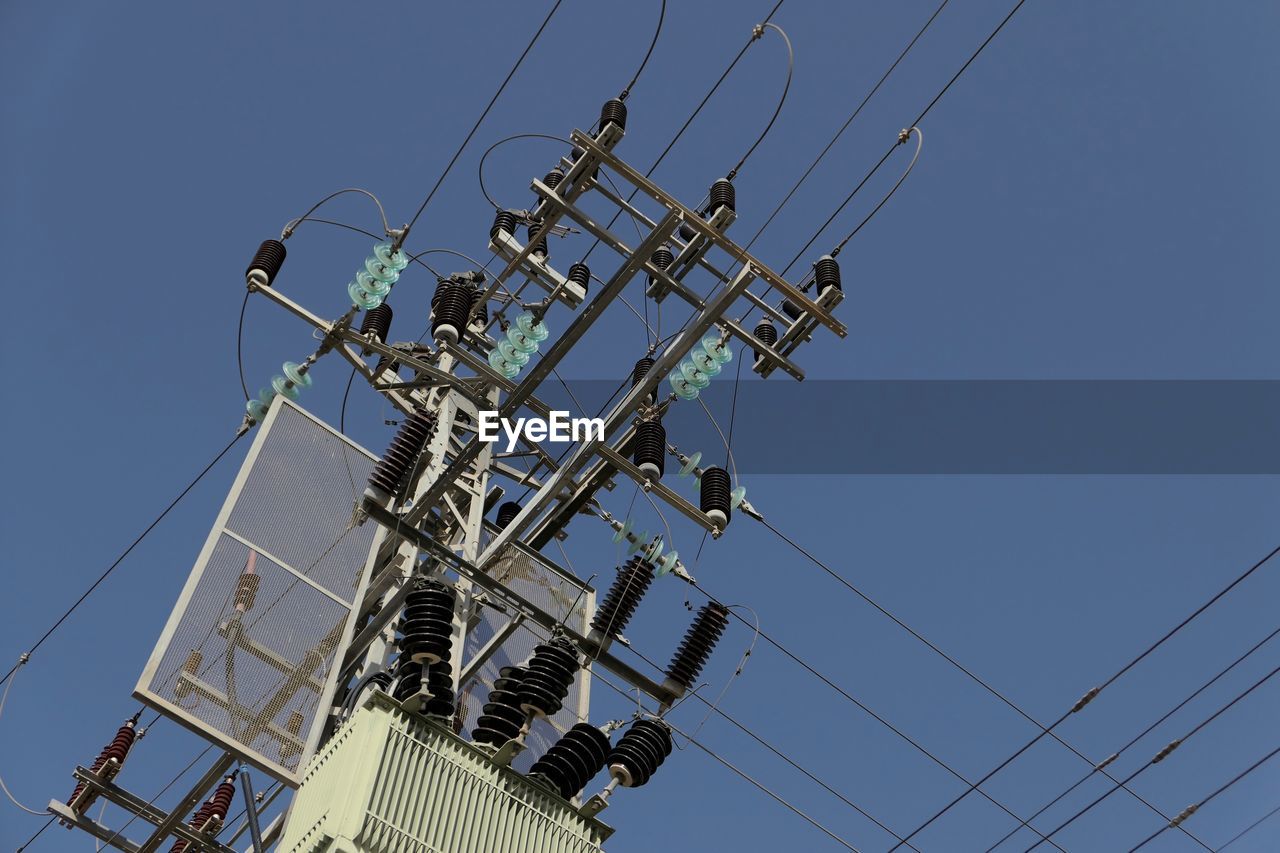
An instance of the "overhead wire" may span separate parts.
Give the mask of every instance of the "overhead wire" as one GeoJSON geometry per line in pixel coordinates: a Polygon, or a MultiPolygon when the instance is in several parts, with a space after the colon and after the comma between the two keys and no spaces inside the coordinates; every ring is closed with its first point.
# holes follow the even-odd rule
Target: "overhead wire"
{"type": "Polygon", "coordinates": [[[1247,569],[1143,651],[1128,662],[1102,683],[1090,689],[1069,709],[1042,731],[1002,761],[967,790],[957,796],[913,831],[908,839],[922,831],[964,799],[979,785],[983,784],[1031,748],[1068,718],[1084,709],[1103,691],[1180,631],[1188,624],[1280,553],[1279,545],[1247,569]]]}
{"type": "Polygon", "coordinates": [[[628,83],[619,94],[619,100],[626,101],[646,67],[658,42],[663,27],[667,5],[666,0],[661,0],[658,19],[653,36],[639,66],[628,83]]]}
{"type": "Polygon", "coordinates": [[[763,130],[731,170],[726,175],[727,180],[732,182],[750,157],[767,136],[774,126],[786,101],[792,81],[794,68],[794,52],[792,44],[786,32],[779,26],[771,22],[766,22],[757,26],[761,36],[764,30],[775,30],[783,40],[787,51],[787,71],[784,85],[779,100],[773,113],[763,130]]]}
{"type": "Polygon", "coordinates": [[[1280,805],[1278,805],[1247,826],[1227,841],[1217,848],[1219,852],[1225,850],[1275,815],[1280,813],[1280,805]]]}

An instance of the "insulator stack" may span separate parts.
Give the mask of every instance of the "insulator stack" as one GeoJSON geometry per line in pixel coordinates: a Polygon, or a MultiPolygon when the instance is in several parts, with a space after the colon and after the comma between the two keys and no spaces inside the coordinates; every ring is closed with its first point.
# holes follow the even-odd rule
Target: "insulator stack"
{"type": "Polygon", "coordinates": [[[255,286],[270,286],[281,269],[287,254],[285,246],[280,240],[271,239],[263,242],[255,254],[245,273],[246,283],[255,286]]]}
{"type": "Polygon", "coordinates": [[[518,515],[522,508],[519,503],[512,501],[508,501],[500,505],[496,517],[496,525],[500,531],[505,528],[518,515]]]}
{"type": "MultiPolygon", "coordinates": [[[[544,259],[549,255],[548,243],[545,234],[533,242],[533,247],[530,252],[530,256],[539,256],[544,259]]],[[[544,226],[540,220],[534,220],[529,223],[527,227],[527,235],[530,242],[534,241],[535,237],[540,229],[544,226]]]]}
{"type": "Polygon", "coordinates": [[[530,775],[540,775],[549,781],[559,792],[564,799],[569,800],[578,795],[589,781],[604,767],[611,748],[609,737],[599,729],[586,723],[577,723],[541,757],[532,766],[529,771],[530,775]]]}
{"type": "Polygon", "coordinates": [[[514,379],[528,363],[532,355],[538,352],[541,342],[549,338],[549,331],[541,319],[535,317],[531,312],[526,311],[518,315],[515,322],[506,328],[506,338],[490,351],[488,361],[492,368],[507,379],[514,379]]]}
{"type": "MultiPolygon", "coordinates": [[[[778,333],[777,329],[769,320],[765,319],[760,322],[754,329],[754,336],[761,342],[772,348],[778,342],[778,333]]],[[[757,362],[763,357],[760,351],[755,351],[755,358],[757,362]]]]}
{"type": "Polygon", "coordinates": [[[367,310],[375,308],[382,303],[394,284],[398,281],[400,274],[409,264],[409,258],[402,250],[393,248],[392,243],[384,242],[375,245],[370,256],[366,260],[364,266],[348,285],[348,294],[354,306],[367,310]]]}
{"type": "Polygon", "coordinates": [[[842,290],[839,264],[831,255],[823,255],[815,264],[815,272],[816,292],[820,295],[828,289],[833,287],[838,290],[842,290]]]}
{"type": "Polygon", "coordinates": [[[686,359],[668,375],[668,379],[676,396],[681,399],[690,400],[696,399],[702,390],[708,387],[713,377],[719,374],[725,365],[732,361],[733,355],[732,349],[717,335],[710,335],[702,340],[700,346],[693,348],[686,359]]]}
{"type": "Polygon", "coordinates": [[[251,420],[258,422],[264,418],[273,400],[279,394],[291,400],[298,400],[301,390],[308,388],[314,383],[309,373],[312,360],[308,359],[301,364],[288,361],[283,364],[282,373],[273,377],[270,387],[260,389],[258,397],[246,402],[246,411],[251,420]]]}
{"type": "Polygon", "coordinates": [[[387,451],[375,467],[369,481],[369,489],[366,493],[383,502],[400,496],[419,457],[434,431],[436,421],[434,413],[419,409],[407,416],[402,422],[387,451]]]}
{"type": "Polygon", "coordinates": [[[666,455],[666,432],[660,420],[655,418],[642,421],[637,425],[633,445],[633,460],[637,467],[651,480],[661,479],[664,471],[664,462],[666,455]]]}
{"type": "Polygon", "coordinates": [[[559,711],[568,692],[574,676],[580,665],[577,651],[572,642],[562,637],[555,637],[551,641],[535,646],[532,658],[527,665],[527,673],[518,690],[519,706],[524,712],[536,716],[550,716],[559,711]]]}
{"type": "Polygon", "coordinates": [[[525,714],[519,706],[518,692],[526,675],[524,667],[511,666],[502,668],[482,708],[482,712],[472,732],[472,740],[498,747],[518,737],[525,721],[525,714]]]}
{"type": "Polygon", "coordinates": [[[784,299],[781,305],[782,312],[790,319],[794,321],[800,318],[804,312],[801,307],[789,299],[784,299]]]}
{"type": "Polygon", "coordinates": [[[452,624],[456,597],[453,588],[438,580],[423,578],[413,580],[414,589],[406,595],[403,615],[400,625],[401,638],[399,644],[402,655],[418,663],[428,663],[449,662],[452,648],[452,624]]]}
{"type": "Polygon", "coordinates": [[[554,169],[545,175],[542,182],[550,189],[554,189],[565,179],[565,174],[558,169],[554,169]]]}
{"type": "MultiPolygon", "coordinates": [[[[109,780],[119,771],[136,739],[137,714],[120,727],[112,741],[102,751],[90,767],[93,773],[100,774],[109,780]]],[[[67,802],[69,806],[74,804],[84,789],[86,783],[78,782],[67,802]]],[[[77,808],[82,813],[87,802],[77,808]]]]}
{"type": "MultiPolygon", "coordinates": [[[[430,695],[420,708],[421,713],[442,717],[452,717],[456,711],[454,697],[451,665],[445,661],[427,666],[428,690],[430,695]]],[[[397,681],[392,693],[393,698],[399,702],[403,702],[420,693],[423,665],[402,655],[398,661],[395,670],[397,681]]]]}
{"type": "MultiPolygon", "coordinates": [[[[228,814],[235,791],[235,773],[224,779],[215,790],[214,794],[202,804],[188,824],[192,831],[212,837],[220,831],[228,814]]],[[[178,839],[171,849],[171,853],[184,853],[190,846],[185,839],[178,839]]]]}
{"type": "Polygon", "coordinates": [[[389,304],[384,303],[366,312],[359,331],[363,335],[372,335],[374,340],[384,344],[388,339],[393,316],[393,311],[389,304]]]}
{"type": "MultiPolygon", "coordinates": [[[[655,359],[649,356],[645,356],[637,361],[633,367],[631,386],[636,387],[648,373],[655,363],[655,359]]],[[[655,398],[655,392],[651,391],[646,398],[646,403],[651,404],[655,398]]]]}
{"type": "Polygon", "coordinates": [[[432,300],[432,317],[431,332],[436,343],[441,346],[454,344],[459,340],[467,324],[474,298],[474,290],[470,285],[446,280],[439,283],[432,300]]]}
{"type": "Polygon", "coordinates": [[[597,610],[590,627],[606,636],[616,637],[623,631],[654,578],[654,566],[644,558],[636,555],[620,568],[601,605],[597,610]]]}
{"type": "Polygon", "coordinates": [[[730,478],[728,472],[723,468],[712,466],[704,470],[699,482],[700,502],[700,509],[705,513],[723,529],[727,526],[731,518],[732,504],[730,478]]]}
{"type": "Polygon", "coordinates": [[[489,317],[487,302],[484,298],[484,289],[480,288],[473,288],[471,300],[471,323],[476,324],[483,328],[488,325],[489,317]]]}
{"type": "MultiPolygon", "coordinates": [[[[667,270],[674,262],[674,256],[669,249],[664,246],[654,251],[651,256],[650,260],[653,265],[663,270],[667,270]]],[[[651,275],[649,281],[651,285],[656,282],[656,278],[651,275]]]]}
{"type": "Polygon", "coordinates": [[[709,213],[713,214],[721,207],[726,207],[732,211],[736,211],[736,190],[734,186],[729,180],[723,178],[714,182],[709,191],[709,203],[707,209],[709,213]]]}
{"type": "Polygon", "coordinates": [[[579,262],[571,265],[568,271],[566,278],[580,286],[585,294],[589,291],[590,279],[590,269],[586,264],[579,262]]]}
{"type": "Polygon", "coordinates": [[[700,608],[666,670],[667,677],[687,690],[693,685],[728,624],[728,608],[717,602],[711,601],[700,608]]]}
{"type": "Polygon", "coordinates": [[[389,356],[384,355],[380,357],[373,370],[373,378],[380,377],[383,372],[389,369],[396,371],[398,376],[399,364],[389,356]]]}
{"type": "Polygon", "coordinates": [[[624,787],[640,787],[648,781],[671,752],[673,744],[669,727],[659,720],[641,719],[635,721],[610,752],[607,759],[610,774],[624,787]]]}
{"type": "Polygon", "coordinates": [[[243,613],[252,609],[254,605],[261,580],[261,576],[253,572],[251,566],[239,576],[234,595],[234,606],[236,611],[243,613]]]}
{"type": "Polygon", "coordinates": [[[514,236],[519,219],[515,212],[508,210],[499,210],[495,215],[494,221],[489,233],[491,239],[496,239],[499,232],[505,232],[509,235],[514,236]]]}
{"type": "Polygon", "coordinates": [[[626,125],[627,111],[625,104],[622,100],[615,98],[605,102],[601,110],[599,127],[602,130],[611,122],[624,129],[626,125]]]}

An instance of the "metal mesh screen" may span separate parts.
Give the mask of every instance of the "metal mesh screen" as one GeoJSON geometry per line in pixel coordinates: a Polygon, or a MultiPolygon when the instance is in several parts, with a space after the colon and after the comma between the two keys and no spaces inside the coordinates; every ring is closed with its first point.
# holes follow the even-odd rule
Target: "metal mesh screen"
{"type": "Polygon", "coordinates": [[[296,782],[327,698],[328,683],[377,526],[371,523],[352,527],[352,506],[374,463],[373,457],[302,410],[282,400],[264,423],[136,689],[138,698],[285,781],[296,782]]]}
{"type": "MultiPolygon", "coordinates": [[[[566,626],[585,634],[594,607],[594,592],[577,580],[566,575],[528,549],[512,546],[505,550],[490,567],[489,574],[546,611],[564,618],[566,626]]],[[[502,667],[523,664],[531,655],[535,645],[548,638],[543,629],[523,622],[482,667],[472,681],[462,687],[459,703],[466,731],[470,731],[481,714],[481,709],[502,667]]],[[[585,673],[580,672],[575,678],[561,710],[551,717],[535,721],[526,739],[527,749],[513,760],[512,766],[522,773],[574,724],[586,720],[585,673]]],[[[480,623],[467,637],[465,659],[469,659],[508,622],[506,614],[485,608],[480,623]]]]}

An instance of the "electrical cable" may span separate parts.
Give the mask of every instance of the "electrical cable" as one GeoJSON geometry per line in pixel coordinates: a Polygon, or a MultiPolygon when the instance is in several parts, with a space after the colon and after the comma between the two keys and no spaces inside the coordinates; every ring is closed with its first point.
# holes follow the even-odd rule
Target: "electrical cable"
{"type": "Polygon", "coordinates": [[[465,138],[401,235],[403,240],[426,208],[489,113],[559,8],[563,0],[556,1],[541,24],[465,138]]]}
{"type": "MultiPolygon", "coordinates": [[[[1280,634],[1280,628],[1277,628],[1238,657],[1155,721],[1106,758],[1096,767],[1025,820],[1029,822],[1055,805],[1102,769],[1115,761],[1126,751],[1174,714],[1180,710],[1268,642],[1280,634]]],[[[991,853],[1026,824],[1019,824],[984,852],[991,853]]]]}
{"type": "Polygon", "coordinates": [[[16,853],[22,853],[44,833],[53,823],[56,819],[56,816],[53,816],[32,836],[25,842],[16,849],[16,853]]]}
{"type": "MultiPolygon", "coordinates": [[[[840,584],[897,625],[975,683],[1075,755],[1091,767],[1094,772],[1100,772],[1113,783],[1116,779],[1074,746],[1045,726],[1041,722],[942,649],[930,641],[839,573],[820,560],[809,551],[762,518],[761,524],[840,584]]],[[[1141,803],[1166,820],[1168,816],[1139,794],[1124,787],[1123,789],[1141,803]]],[[[1035,818],[1033,814],[1014,828],[1014,832],[1035,818]]],[[[1194,840],[1207,850],[1211,848],[1187,833],[1194,840]]]]}
{"type": "MultiPolygon", "coordinates": [[[[1162,761],[1175,750],[1192,737],[1273,677],[1280,672],[1280,666],[1278,666],[1225,704],[1182,736],[1171,741],[1147,762],[1131,773],[1121,782],[1116,784],[1056,827],[1042,839],[1047,840],[1101,803],[1124,784],[1128,783],[1151,767],[1162,761]]],[[[1025,849],[1027,853],[1039,846],[1040,841],[1025,849]]],[[[1171,820],[1166,815],[1165,820],[1171,820]]],[[[1170,826],[1177,825],[1170,822],[1170,826]]]]}
{"type": "Polygon", "coordinates": [[[726,176],[731,183],[750,157],[772,129],[786,101],[792,80],[794,67],[794,53],[791,41],[783,29],[775,24],[766,22],[757,27],[761,36],[766,29],[771,29],[777,32],[784,41],[788,54],[786,78],[782,92],[775,110],[761,133],[726,176]]]}
{"type": "MultiPolygon", "coordinates": [[[[975,790],[995,806],[1017,820],[1022,820],[1015,813],[978,787],[987,780],[971,783],[961,774],[918,742],[862,702],[761,629],[757,629],[759,633],[759,637],[843,697],[946,771],[969,786],[970,791],[975,790]]],[[[689,584],[711,600],[718,600],[699,584],[695,581],[689,584]]],[[[893,849],[909,842],[911,836],[899,836],[900,840],[893,849]]],[[[742,616],[733,611],[728,612],[745,625],[751,626],[742,616]]],[[[1063,853],[1062,848],[1051,840],[1048,842],[1063,853]]]]}
{"type": "Polygon", "coordinates": [[[1278,805],[1250,824],[1218,848],[1218,852],[1224,850],[1242,838],[1254,829],[1266,821],[1280,812],[1280,805],[1278,805]]]}
{"type": "Polygon", "coordinates": [[[917,148],[905,170],[898,180],[888,192],[859,223],[853,230],[840,241],[830,253],[833,258],[837,256],[854,236],[867,224],[898,190],[914,168],[922,149],[923,139],[922,131],[916,125],[903,132],[908,139],[911,134],[917,135],[917,148]]]}
{"type": "MultiPolygon", "coordinates": [[[[159,791],[143,805],[143,810],[149,808],[188,772],[207,754],[212,750],[214,745],[210,742],[196,757],[159,791]]],[[[113,832],[111,836],[105,840],[104,847],[108,847],[136,820],[141,816],[141,810],[132,813],[131,817],[121,826],[113,832]]]]}
{"type": "MultiPolygon", "coordinates": [[[[12,804],[22,811],[35,816],[43,816],[49,814],[48,808],[42,811],[31,809],[16,799],[9,789],[2,776],[0,776],[0,788],[12,804]]],[[[7,701],[10,689],[17,678],[13,678],[5,684],[4,690],[0,695],[0,717],[2,717],[5,705],[7,701]]],[[[19,667],[25,663],[25,659],[20,659],[19,667]]]]}
{"type": "MultiPolygon", "coordinates": [[[[96,589],[135,548],[233,447],[246,433],[241,431],[226,445],[147,527],[89,587],[25,653],[25,657],[30,657],[96,589]]],[[[0,680],[1,685],[11,678],[22,663],[17,663],[0,680]]]]}
{"type": "Polygon", "coordinates": [[[247,306],[251,292],[246,290],[240,311],[237,329],[236,346],[236,356],[240,382],[246,402],[250,399],[246,381],[245,373],[242,355],[243,331],[247,306]]]}
{"type": "Polygon", "coordinates": [[[319,201],[300,217],[288,222],[282,231],[281,240],[289,239],[300,224],[309,220],[310,215],[330,200],[347,193],[356,193],[364,195],[373,201],[378,209],[384,231],[387,235],[391,231],[382,202],[371,192],[362,188],[351,187],[343,189],[332,193],[319,201]]]}
{"type": "Polygon", "coordinates": [[[667,4],[665,0],[661,0],[660,11],[654,34],[639,66],[628,84],[624,87],[619,96],[619,100],[626,101],[646,67],[659,39],[663,26],[667,4]]]}
{"type": "MultiPolygon", "coordinates": [[[[1188,807],[1174,819],[1179,824],[1215,798],[1249,775],[1280,752],[1280,746],[1278,746],[1200,801],[1188,807]]],[[[1145,846],[1169,828],[1173,824],[1162,827],[1143,841],[1128,851],[1128,853],[1133,853],[1145,846]]]]}
{"type": "Polygon", "coordinates": [[[971,788],[959,795],[913,831],[907,838],[913,837],[967,797],[969,793],[1015,760],[1055,729],[1069,717],[1082,710],[1104,690],[1162,645],[1198,616],[1280,553],[1280,545],[1265,555],[1208,600],[1101,684],[1090,689],[1067,711],[1045,729],[1005,759],[985,775],[971,788]]]}

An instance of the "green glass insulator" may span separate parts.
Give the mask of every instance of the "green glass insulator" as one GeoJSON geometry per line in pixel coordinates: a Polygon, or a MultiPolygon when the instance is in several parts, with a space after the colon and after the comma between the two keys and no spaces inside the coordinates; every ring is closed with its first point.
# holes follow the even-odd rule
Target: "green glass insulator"
{"type": "Polygon", "coordinates": [[[662,557],[658,563],[657,575],[664,576],[672,571],[678,562],[678,551],[672,550],[662,557]]]}
{"type": "Polygon", "coordinates": [[[529,354],[518,349],[509,341],[501,341],[498,345],[497,349],[505,360],[520,367],[526,365],[530,358],[529,354]]]}
{"type": "Polygon", "coordinates": [[[373,295],[384,298],[391,291],[391,284],[380,280],[372,276],[366,271],[361,270],[356,274],[356,280],[364,291],[373,295]]]}
{"type": "Polygon", "coordinates": [[[354,305],[365,310],[369,310],[378,307],[383,301],[383,297],[366,292],[357,281],[354,280],[348,284],[348,293],[354,305]]]}
{"type": "Polygon", "coordinates": [[[690,361],[685,361],[680,364],[679,369],[686,380],[694,387],[700,390],[709,386],[711,378],[696,367],[690,361]]]}
{"type": "Polygon", "coordinates": [[[300,388],[307,388],[312,386],[313,380],[309,373],[302,371],[297,363],[289,361],[284,363],[282,370],[286,377],[294,383],[294,385],[300,388]]]}
{"type": "Polygon", "coordinates": [[[507,361],[503,358],[502,354],[498,349],[490,350],[488,358],[490,366],[501,375],[508,379],[513,379],[520,371],[520,366],[507,361]]]}
{"type": "Polygon", "coordinates": [[[628,556],[632,555],[648,544],[650,536],[647,530],[634,536],[627,550],[628,556]]]}
{"type": "Polygon", "coordinates": [[[631,520],[627,519],[620,528],[616,530],[612,538],[613,543],[617,544],[623,542],[631,532],[633,525],[631,520]]]}
{"type": "Polygon", "coordinates": [[[719,374],[722,369],[720,362],[714,357],[702,349],[694,349],[690,354],[689,360],[697,369],[701,371],[709,377],[713,377],[719,374]]]}
{"type": "Polygon", "coordinates": [[[723,365],[732,361],[733,357],[733,352],[727,344],[721,340],[719,336],[712,335],[703,339],[701,343],[703,349],[710,355],[723,365]]]}
{"type": "Polygon", "coordinates": [[[685,460],[678,472],[678,476],[685,477],[692,473],[699,464],[703,455],[700,451],[696,451],[685,460]]]}
{"type": "Polygon", "coordinates": [[[375,245],[373,252],[379,263],[393,271],[399,272],[404,270],[410,263],[409,257],[401,250],[393,251],[391,242],[384,242],[375,245]]]}
{"type": "Polygon", "coordinates": [[[537,342],[545,341],[549,336],[549,331],[544,323],[536,318],[529,312],[523,312],[516,319],[516,326],[527,336],[537,342]]]}
{"type": "Polygon", "coordinates": [[[656,565],[663,552],[665,546],[663,540],[659,537],[653,541],[653,543],[646,548],[644,552],[644,558],[646,561],[656,565]]]}
{"type": "Polygon", "coordinates": [[[730,502],[731,508],[736,509],[740,506],[745,498],[746,490],[745,486],[738,486],[731,491],[730,496],[730,502]]]}
{"type": "Polygon", "coordinates": [[[399,272],[383,264],[376,255],[370,255],[365,262],[365,269],[373,278],[385,283],[389,286],[395,283],[399,277],[399,272]]]}
{"type": "Polygon", "coordinates": [[[526,354],[532,354],[537,352],[539,348],[538,342],[514,326],[510,326],[507,331],[507,337],[509,341],[516,350],[526,354]]]}
{"type": "Polygon", "coordinates": [[[668,380],[672,387],[673,391],[679,399],[690,400],[696,399],[699,396],[700,390],[687,381],[679,371],[675,371],[668,376],[668,380]]]}
{"type": "Polygon", "coordinates": [[[282,375],[278,375],[272,378],[272,386],[277,394],[282,395],[291,400],[297,400],[300,395],[300,390],[282,375]]]}
{"type": "Polygon", "coordinates": [[[260,390],[258,399],[262,402],[264,406],[269,406],[276,396],[276,391],[272,388],[262,388],[260,390]]]}
{"type": "Polygon", "coordinates": [[[246,411],[250,417],[257,421],[262,421],[265,417],[269,407],[268,405],[257,399],[250,399],[246,404],[246,411]]]}

